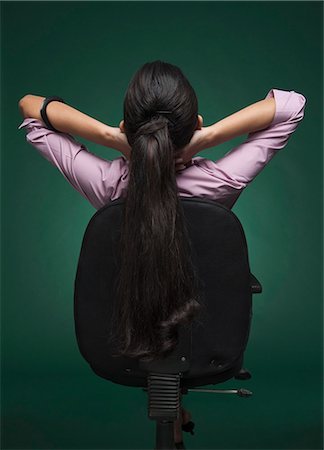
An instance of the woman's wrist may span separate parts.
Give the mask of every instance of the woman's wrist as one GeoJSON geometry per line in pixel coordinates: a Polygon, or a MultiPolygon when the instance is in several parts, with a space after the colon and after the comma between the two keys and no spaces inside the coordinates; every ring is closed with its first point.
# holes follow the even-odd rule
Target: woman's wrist
{"type": "Polygon", "coordinates": [[[103,129],[103,136],[104,146],[114,149],[121,152],[126,158],[126,159],[130,159],[131,148],[127,140],[126,134],[121,131],[119,127],[113,127],[106,125],[103,129]]]}
{"type": "MultiPolygon", "coordinates": [[[[97,144],[109,147],[121,151],[125,156],[129,155],[130,149],[125,135],[121,132],[119,128],[112,127],[101,122],[65,103],[53,101],[47,105],[46,110],[47,116],[52,126],[60,132],[79,136],[97,144]]],[[[27,94],[19,101],[19,109],[24,118],[31,117],[36,119],[42,121],[40,110],[46,97],[27,94]]]]}
{"type": "Polygon", "coordinates": [[[222,119],[209,127],[210,129],[211,140],[215,146],[242,135],[245,134],[264,129],[270,125],[274,117],[276,109],[275,98],[267,98],[254,103],[222,119]]]}
{"type": "Polygon", "coordinates": [[[219,128],[214,125],[203,127],[195,131],[195,135],[192,140],[192,144],[191,157],[193,157],[198,153],[206,149],[217,146],[220,142],[220,139],[218,133],[219,128]]]}

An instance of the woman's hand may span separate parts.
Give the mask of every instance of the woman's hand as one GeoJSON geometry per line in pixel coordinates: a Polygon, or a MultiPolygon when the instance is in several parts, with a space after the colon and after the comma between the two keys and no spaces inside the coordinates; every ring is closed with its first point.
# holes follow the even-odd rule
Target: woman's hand
{"type": "MultiPolygon", "coordinates": [[[[176,152],[175,165],[177,171],[182,170],[186,167],[185,164],[188,164],[195,155],[204,149],[214,145],[213,131],[211,126],[206,127],[201,127],[200,129],[196,129],[190,141],[187,145],[176,152]]],[[[107,136],[107,142],[106,146],[118,150],[129,160],[130,158],[131,148],[129,144],[125,133],[121,131],[119,127],[109,127],[109,139],[107,136]]]]}
{"type": "Polygon", "coordinates": [[[110,136],[107,136],[106,144],[105,146],[115,149],[119,151],[129,160],[130,158],[131,148],[129,144],[125,133],[122,132],[119,127],[109,127],[109,131],[106,133],[110,136]]]}
{"type": "Polygon", "coordinates": [[[190,141],[186,146],[182,148],[177,151],[175,163],[176,163],[176,170],[180,170],[185,168],[185,164],[189,163],[194,156],[194,155],[198,153],[204,149],[214,145],[212,143],[212,139],[211,126],[203,127],[195,131],[190,141]]]}

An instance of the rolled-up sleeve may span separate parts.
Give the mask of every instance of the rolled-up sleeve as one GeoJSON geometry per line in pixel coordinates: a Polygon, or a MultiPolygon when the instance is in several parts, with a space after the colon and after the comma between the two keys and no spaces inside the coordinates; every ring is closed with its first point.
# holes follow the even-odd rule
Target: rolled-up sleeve
{"type": "Polygon", "coordinates": [[[53,131],[47,128],[42,121],[32,118],[25,118],[18,128],[19,129],[26,128],[26,140],[46,159],[59,170],[66,180],[85,198],[97,209],[100,208],[120,194],[120,182],[127,167],[126,161],[122,156],[111,161],[102,158],[90,152],[85,145],[77,141],[72,135],[65,133],[53,131]]]}
{"type": "Polygon", "coordinates": [[[304,95],[294,91],[287,91],[273,88],[267,94],[265,98],[274,97],[275,101],[275,114],[273,120],[267,128],[254,132],[249,133],[246,140],[226,153],[223,157],[216,161],[208,161],[209,168],[217,170],[218,173],[222,173],[229,179],[239,183],[242,189],[254,179],[277,153],[281,149],[285,147],[290,137],[294,132],[303,118],[305,106],[307,101],[304,95]]]}

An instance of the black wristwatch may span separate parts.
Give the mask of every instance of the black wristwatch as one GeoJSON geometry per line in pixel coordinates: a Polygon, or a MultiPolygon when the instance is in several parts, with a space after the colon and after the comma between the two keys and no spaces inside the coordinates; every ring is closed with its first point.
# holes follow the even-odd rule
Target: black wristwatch
{"type": "Polygon", "coordinates": [[[46,97],[43,102],[42,109],[41,107],[40,113],[43,120],[47,127],[53,131],[58,132],[60,132],[54,128],[51,124],[47,116],[46,109],[47,105],[52,101],[59,101],[65,103],[63,99],[61,97],[55,96],[49,96],[51,97],[46,97]]]}

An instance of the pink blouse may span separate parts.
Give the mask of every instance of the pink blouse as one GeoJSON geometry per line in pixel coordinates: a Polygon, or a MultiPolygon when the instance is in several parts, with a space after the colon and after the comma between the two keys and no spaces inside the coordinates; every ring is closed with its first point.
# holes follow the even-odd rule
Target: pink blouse
{"type": "MultiPolygon", "coordinates": [[[[306,99],[303,95],[294,91],[288,91],[277,89],[271,89],[265,98],[274,97],[276,105],[275,115],[270,125],[263,130],[249,133],[245,141],[232,149],[219,159],[214,161],[201,157],[193,157],[191,166],[176,172],[176,176],[179,195],[186,197],[196,196],[203,197],[217,201],[228,207],[232,208],[242,191],[260,172],[279,150],[285,147],[291,134],[295,131],[304,114],[306,99]]],[[[42,121],[29,117],[24,119],[18,128],[27,128],[26,140],[45,158],[60,171],[67,181],[85,198],[91,203],[94,208],[99,209],[112,200],[125,196],[128,182],[129,164],[125,157],[121,156],[113,160],[106,160],[90,152],[85,145],[79,142],[70,134],[50,131],[42,121]]]]}

